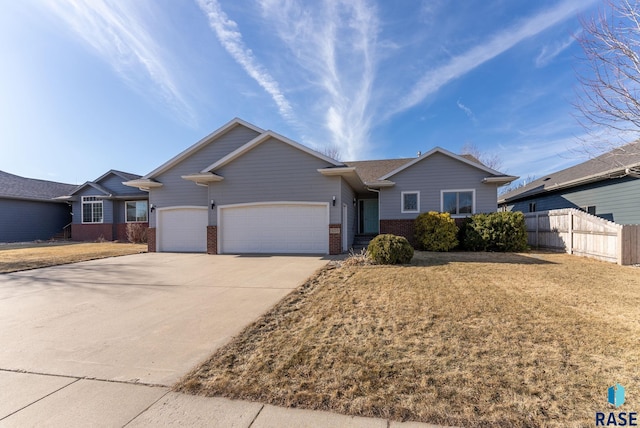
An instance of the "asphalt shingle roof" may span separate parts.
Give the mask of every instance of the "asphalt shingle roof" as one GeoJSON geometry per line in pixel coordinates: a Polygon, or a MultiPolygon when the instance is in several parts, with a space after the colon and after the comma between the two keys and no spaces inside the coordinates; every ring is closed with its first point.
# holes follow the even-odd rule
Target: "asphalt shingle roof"
{"type": "Polygon", "coordinates": [[[368,183],[376,181],[377,179],[394,170],[415,159],[416,158],[403,158],[401,159],[373,160],[363,161],[356,161],[344,162],[346,166],[355,167],[358,174],[364,183],[368,183]]]}
{"type": "Polygon", "coordinates": [[[22,177],[2,171],[0,171],[0,197],[11,198],[31,199],[36,200],[50,200],[57,197],[70,194],[77,186],[75,185],[22,177]]]}
{"type": "Polygon", "coordinates": [[[506,193],[500,196],[500,201],[511,200],[527,197],[553,190],[560,187],[570,187],[574,185],[582,184],[581,180],[585,180],[591,177],[595,181],[621,176],[626,168],[636,167],[640,166],[640,141],[622,146],[582,163],[544,176],[522,187],[506,193]]]}

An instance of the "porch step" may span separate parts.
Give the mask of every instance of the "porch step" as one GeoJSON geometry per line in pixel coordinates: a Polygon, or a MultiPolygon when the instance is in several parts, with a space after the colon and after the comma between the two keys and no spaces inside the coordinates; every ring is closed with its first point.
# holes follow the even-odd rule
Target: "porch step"
{"type": "Polygon", "coordinates": [[[371,240],[376,236],[378,235],[374,234],[359,234],[354,237],[354,241],[352,247],[354,251],[359,251],[365,248],[367,248],[371,240]]]}

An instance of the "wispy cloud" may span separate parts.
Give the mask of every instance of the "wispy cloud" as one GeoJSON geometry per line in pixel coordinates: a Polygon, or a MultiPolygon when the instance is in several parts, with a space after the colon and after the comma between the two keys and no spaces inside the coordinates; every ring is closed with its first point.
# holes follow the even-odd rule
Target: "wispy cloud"
{"type": "Polygon", "coordinates": [[[572,45],[576,40],[576,35],[572,35],[564,40],[548,45],[544,45],[539,55],[536,57],[535,62],[536,67],[541,68],[547,65],[556,57],[561,53],[572,45]]]}
{"type": "Polygon", "coordinates": [[[291,122],[295,122],[295,115],[290,103],[285,96],[278,83],[271,75],[264,66],[259,63],[251,49],[246,47],[241,33],[236,22],[230,19],[227,14],[223,11],[217,0],[197,0],[197,2],[203,12],[207,15],[210,26],[215,33],[218,39],[222,45],[238,64],[244,69],[246,73],[258,83],[272,98],[277,106],[281,116],[291,122]]]}
{"type": "Polygon", "coordinates": [[[456,103],[457,105],[467,116],[475,125],[478,121],[475,115],[471,109],[465,105],[459,100],[456,103]]]}
{"type": "Polygon", "coordinates": [[[411,108],[420,103],[428,96],[435,92],[444,85],[455,79],[459,78],[477,67],[508,50],[525,39],[534,36],[556,24],[576,15],[579,11],[591,5],[595,0],[582,1],[566,0],[556,6],[518,23],[495,35],[485,43],[474,47],[462,54],[451,58],[449,62],[433,70],[427,71],[407,95],[401,99],[397,105],[389,112],[388,117],[411,108]]]}
{"type": "Polygon", "coordinates": [[[137,89],[152,87],[152,96],[160,99],[187,124],[194,126],[196,121],[195,112],[182,94],[173,76],[164,52],[140,17],[135,8],[135,2],[112,2],[105,0],[48,0],[44,2],[55,15],[60,18],[100,56],[114,68],[121,78],[137,89]],[[154,84],[149,86],[144,80],[150,80],[154,84]]]}
{"type": "Polygon", "coordinates": [[[352,0],[324,1],[313,12],[293,0],[261,0],[260,4],[265,18],[271,21],[278,34],[307,76],[314,87],[319,90],[320,97],[317,101],[324,109],[324,124],[330,135],[331,145],[338,148],[344,158],[357,158],[368,144],[372,120],[371,103],[372,91],[376,75],[377,53],[377,39],[379,28],[376,8],[364,0],[352,0]]]}

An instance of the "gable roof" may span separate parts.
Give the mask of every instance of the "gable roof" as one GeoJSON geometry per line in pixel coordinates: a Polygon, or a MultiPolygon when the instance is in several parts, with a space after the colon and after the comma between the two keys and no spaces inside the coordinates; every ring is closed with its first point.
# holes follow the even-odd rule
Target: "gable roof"
{"type": "Polygon", "coordinates": [[[84,189],[88,186],[93,188],[108,196],[112,196],[112,191],[99,184],[99,182],[110,175],[115,175],[126,181],[130,181],[142,178],[140,175],[124,172],[112,169],[108,171],[93,181],[88,181],[77,187],[70,193],[64,196],[71,196],[79,192],[84,189]]]}
{"type": "Polygon", "coordinates": [[[524,186],[501,195],[499,199],[499,203],[516,200],[547,192],[568,188],[603,180],[628,176],[640,178],[640,141],[636,141],[612,150],[592,159],[574,166],[546,175],[524,186]]]}
{"type": "Polygon", "coordinates": [[[177,155],[141,178],[143,180],[151,179],[163,173],[202,148],[207,145],[220,136],[237,126],[243,126],[262,134],[264,130],[248,122],[236,117],[227,123],[177,155]]]}
{"type": "MultiPolygon", "coordinates": [[[[498,176],[509,177],[476,161],[473,161],[466,157],[458,155],[440,147],[435,147],[429,151],[397,168],[378,178],[381,180],[385,180],[391,177],[417,163],[437,153],[439,153],[484,171],[494,176],[498,176]]],[[[517,177],[513,177],[515,180],[517,177]]]]}
{"type": "Polygon", "coordinates": [[[132,180],[141,178],[141,176],[136,174],[129,173],[117,170],[111,169],[93,181],[94,183],[98,183],[109,175],[112,174],[117,176],[125,180],[132,180]]]}
{"type": "Polygon", "coordinates": [[[202,173],[211,172],[231,162],[271,138],[278,140],[315,157],[336,166],[342,166],[342,163],[324,155],[305,146],[272,131],[270,130],[265,131],[255,138],[227,155],[200,171],[202,173]]]}
{"type": "MultiPolygon", "coordinates": [[[[417,158],[410,158],[385,159],[377,160],[351,161],[344,162],[346,165],[356,167],[358,172],[365,182],[373,181],[411,161],[417,158]]],[[[470,161],[483,165],[477,158],[470,154],[460,154],[459,156],[463,157],[470,161]]]]}
{"type": "Polygon", "coordinates": [[[0,171],[0,198],[6,198],[32,200],[48,201],[55,202],[54,198],[70,193],[77,187],[76,185],[22,177],[2,171],[0,171]]]}

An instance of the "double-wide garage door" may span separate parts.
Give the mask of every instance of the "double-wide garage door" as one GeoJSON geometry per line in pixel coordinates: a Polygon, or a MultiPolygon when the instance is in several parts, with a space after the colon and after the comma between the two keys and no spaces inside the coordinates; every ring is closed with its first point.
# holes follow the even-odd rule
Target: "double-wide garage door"
{"type": "Polygon", "coordinates": [[[218,220],[219,246],[219,252],[224,254],[245,253],[327,254],[329,250],[328,226],[329,222],[329,209],[327,203],[267,203],[263,204],[246,204],[220,207],[218,220]]]}

